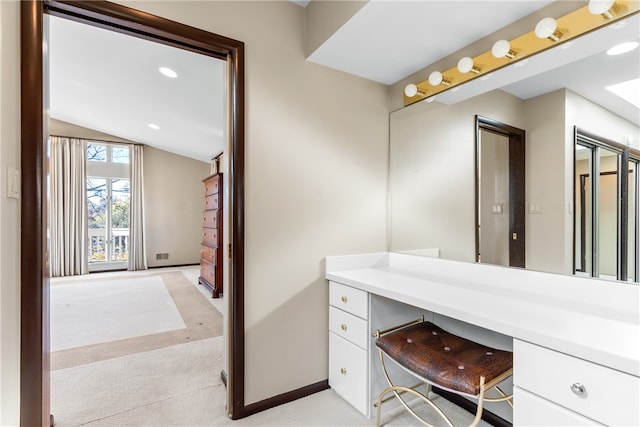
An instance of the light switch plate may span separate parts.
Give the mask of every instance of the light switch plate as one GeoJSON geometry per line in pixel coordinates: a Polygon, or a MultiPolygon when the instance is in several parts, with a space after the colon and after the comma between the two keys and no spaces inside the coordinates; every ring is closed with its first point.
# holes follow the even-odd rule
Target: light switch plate
{"type": "Polygon", "coordinates": [[[19,171],[12,167],[8,166],[7,168],[6,185],[6,196],[9,198],[20,199],[20,175],[19,171]]]}

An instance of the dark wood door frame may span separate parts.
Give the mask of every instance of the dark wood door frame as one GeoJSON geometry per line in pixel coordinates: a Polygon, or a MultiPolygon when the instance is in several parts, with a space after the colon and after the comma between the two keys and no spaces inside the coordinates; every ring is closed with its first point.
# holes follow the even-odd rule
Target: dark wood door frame
{"type": "Polygon", "coordinates": [[[229,160],[230,230],[231,257],[229,271],[229,326],[228,414],[233,419],[245,417],[244,392],[244,129],[244,43],[126,7],[104,1],[82,1],[26,0],[21,2],[21,164],[22,172],[21,219],[21,293],[20,420],[21,426],[50,425],[49,390],[49,279],[46,234],[47,225],[45,180],[47,163],[46,150],[48,116],[44,109],[48,88],[44,85],[43,25],[46,13],[226,60],[228,65],[230,146],[229,160]]]}
{"type": "Polygon", "coordinates": [[[480,199],[480,183],[478,178],[480,161],[480,133],[482,129],[506,136],[509,141],[509,208],[510,214],[509,223],[510,233],[516,233],[517,239],[509,238],[509,265],[524,268],[526,263],[525,248],[525,217],[526,213],[525,202],[525,131],[492,119],[476,115],[475,120],[475,230],[475,246],[476,262],[480,253],[479,207],[480,199]]]}

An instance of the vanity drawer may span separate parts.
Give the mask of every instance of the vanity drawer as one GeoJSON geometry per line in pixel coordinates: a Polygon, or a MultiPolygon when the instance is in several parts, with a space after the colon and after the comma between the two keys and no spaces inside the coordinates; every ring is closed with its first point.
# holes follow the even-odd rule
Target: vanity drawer
{"type": "Polygon", "coordinates": [[[329,384],[334,391],[353,406],[364,415],[368,417],[368,391],[367,374],[368,370],[367,357],[368,353],[364,350],[352,344],[331,332],[329,334],[329,384]]]}
{"type": "Polygon", "coordinates": [[[591,420],[576,413],[517,387],[514,387],[514,413],[513,426],[558,427],[589,426],[600,426],[602,425],[591,420]]]}
{"type": "Polygon", "coordinates": [[[329,301],[330,305],[341,309],[360,317],[364,319],[368,319],[368,293],[364,291],[347,286],[334,282],[330,282],[329,297],[329,301]]]}
{"type": "Polygon", "coordinates": [[[640,400],[640,378],[525,342],[514,340],[514,384],[519,387],[601,423],[609,425],[640,425],[640,410],[637,405],[640,400]]]}
{"type": "Polygon", "coordinates": [[[334,307],[329,307],[329,330],[339,336],[343,338],[365,350],[367,349],[368,337],[368,325],[367,321],[334,307]]]}

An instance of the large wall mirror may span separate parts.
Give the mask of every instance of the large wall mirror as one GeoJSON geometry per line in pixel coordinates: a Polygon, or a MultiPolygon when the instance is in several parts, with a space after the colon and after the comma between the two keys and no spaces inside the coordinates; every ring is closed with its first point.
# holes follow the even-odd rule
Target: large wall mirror
{"type": "MultiPolygon", "coordinates": [[[[394,111],[390,117],[390,251],[429,255],[436,254],[443,258],[472,262],[476,262],[476,199],[475,190],[476,116],[482,116],[526,131],[525,164],[525,213],[526,253],[525,268],[563,274],[574,274],[576,269],[575,236],[576,200],[575,176],[576,154],[574,131],[575,127],[630,147],[632,152],[640,153],[640,109],[612,93],[605,87],[640,78],[640,49],[612,57],[605,52],[616,44],[639,40],[640,15],[635,15],[496,71],[486,80],[479,78],[429,99],[394,111]]],[[[604,249],[604,257],[617,258],[617,249],[604,249]]],[[[609,234],[600,240],[602,247],[611,248],[609,234]]],[[[498,200],[492,207],[501,215],[498,200]]],[[[632,226],[638,229],[637,215],[632,226]]]]}

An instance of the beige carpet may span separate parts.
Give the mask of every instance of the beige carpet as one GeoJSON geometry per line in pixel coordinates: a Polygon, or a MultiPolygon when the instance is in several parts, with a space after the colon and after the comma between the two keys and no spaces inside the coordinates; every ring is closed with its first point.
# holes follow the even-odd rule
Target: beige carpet
{"type": "MultiPolygon", "coordinates": [[[[156,275],[162,280],[186,327],[167,331],[78,347],[51,352],[51,370],[61,369],[113,358],[139,352],[143,352],[179,344],[218,336],[222,335],[222,316],[181,272],[172,272],[156,275]]],[[[71,286],[86,287],[92,287],[91,279],[74,282],[71,286]]],[[[119,279],[113,278],[108,281],[131,280],[137,276],[124,276],[119,279]]],[[[128,298],[124,292],[119,298],[124,302],[128,298]]],[[[56,327],[53,319],[56,315],[52,315],[52,329],[56,327]]],[[[54,293],[57,285],[52,285],[52,293],[54,293]]],[[[136,317],[134,321],[145,321],[136,317]]],[[[87,318],[85,322],[91,322],[91,318],[87,318]]],[[[95,298],[99,299],[100,295],[95,294],[95,298]]]]}

